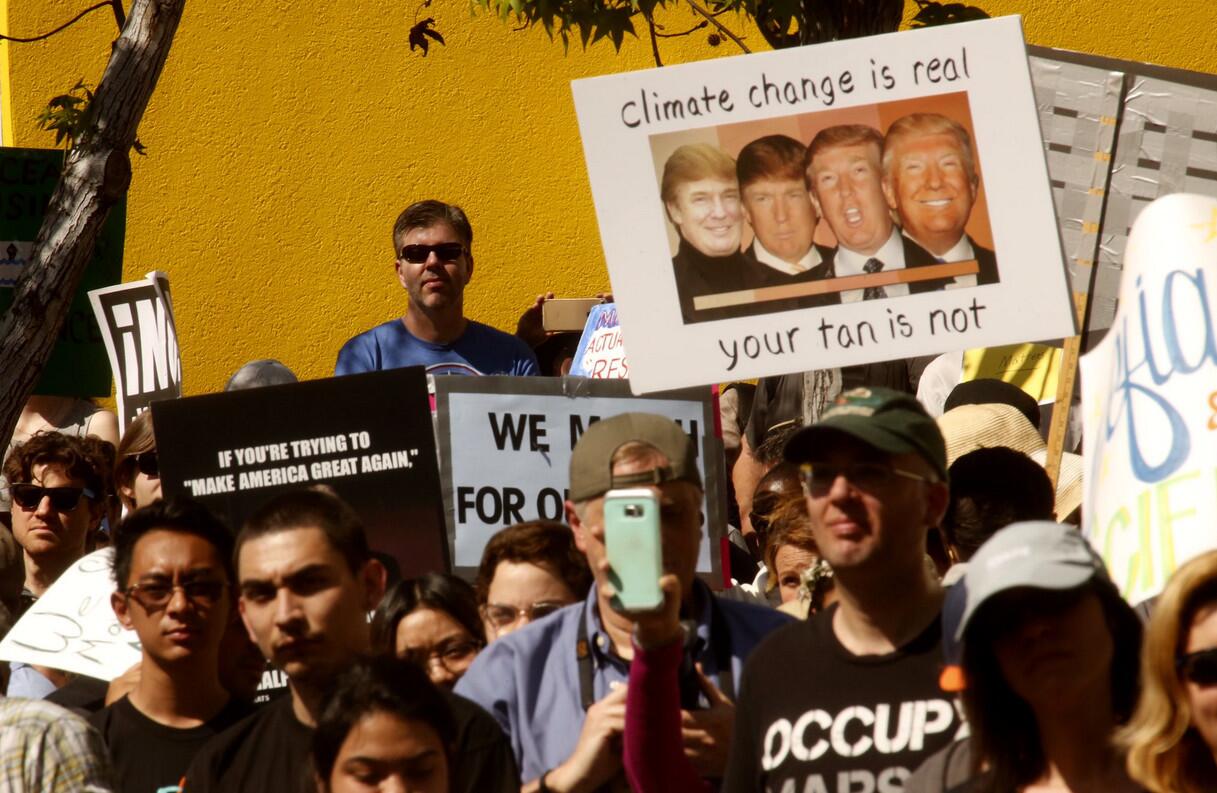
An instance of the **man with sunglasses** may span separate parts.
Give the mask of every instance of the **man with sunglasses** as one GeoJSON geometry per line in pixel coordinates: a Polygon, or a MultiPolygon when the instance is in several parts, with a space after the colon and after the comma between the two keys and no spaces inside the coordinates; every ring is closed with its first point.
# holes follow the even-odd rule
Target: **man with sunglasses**
{"type": "Polygon", "coordinates": [[[339,354],[334,374],[341,375],[421,365],[431,374],[539,375],[536,358],[526,343],[516,337],[464,317],[463,293],[473,274],[472,227],[460,207],[428,199],[408,206],[396,220],[393,232],[396,274],[409,299],[406,314],[349,339],[339,354]]]}
{"type": "MultiPolygon", "coordinates": [[[[96,531],[105,512],[109,462],[98,438],[75,438],[56,432],[38,433],[11,451],[5,461],[3,470],[12,500],[12,534],[22,549],[25,577],[16,619],[34,603],[69,567],[86,553],[91,534],[96,531]]],[[[8,695],[42,699],[67,681],[62,672],[14,663],[7,691],[8,695]]]]}
{"type": "Polygon", "coordinates": [[[232,539],[229,530],[201,504],[185,498],[159,502],[132,512],[115,531],[113,573],[117,589],[111,596],[111,605],[120,623],[138,635],[142,654],[139,679],[131,693],[89,718],[105,739],[114,769],[118,791],[176,791],[193,757],[209,739],[249,714],[251,706],[230,696],[220,682],[218,657],[223,636],[234,615],[231,564],[232,539]]]}
{"type": "Polygon", "coordinates": [[[724,790],[902,790],[905,779],[930,755],[953,740],[962,723],[950,699],[938,689],[943,591],[926,558],[927,532],[940,523],[948,502],[945,442],[935,422],[912,396],[884,388],[855,388],[840,395],[814,424],[798,432],[786,446],[786,458],[799,466],[813,532],[822,557],[833,569],[838,602],[804,622],[777,631],[752,654],[744,673],[724,790]]]}

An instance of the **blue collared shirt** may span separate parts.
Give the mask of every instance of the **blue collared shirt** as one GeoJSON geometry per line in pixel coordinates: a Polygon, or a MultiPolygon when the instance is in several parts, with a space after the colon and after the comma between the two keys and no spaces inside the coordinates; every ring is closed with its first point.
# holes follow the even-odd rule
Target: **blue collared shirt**
{"type": "MultiPolygon", "coordinates": [[[[594,585],[585,601],[559,611],[491,643],[477,658],[456,686],[456,693],[475,702],[493,715],[510,738],[523,782],[528,783],[565,761],[575,751],[586,713],[583,708],[576,646],[580,624],[585,625],[593,667],[593,696],[597,702],[610,692],[610,683],[628,681],[629,664],[617,655],[599,617],[596,589],[594,585]]],[[[719,609],[727,634],[732,680],[737,691],[745,658],[767,633],[792,620],[787,615],[766,607],[714,597],[714,608],[719,609]]],[[[696,630],[701,650],[696,659],[710,679],[719,679],[714,647],[723,638],[711,635],[711,608],[702,607],[696,630]]],[[[709,588],[700,582],[694,583],[698,599],[713,598],[709,588]]]]}

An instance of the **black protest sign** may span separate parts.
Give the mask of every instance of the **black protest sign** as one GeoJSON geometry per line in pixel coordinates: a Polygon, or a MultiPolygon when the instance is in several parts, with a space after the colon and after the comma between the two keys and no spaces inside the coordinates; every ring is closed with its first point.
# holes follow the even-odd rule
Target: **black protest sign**
{"type": "Polygon", "coordinates": [[[373,550],[398,565],[404,577],[448,569],[448,555],[427,385],[421,366],[153,403],[152,407],[164,495],[193,495],[228,520],[234,530],[269,498],[283,491],[318,484],[329,485],[361,515],[373,550]]]}
{"type": "Polygon", "coordinates": [[[593,422],[626,412],[651,412],[674,419],[696,441],[699,465],[705,486],[704,537],[697,569],[713,584],[721,582],[719,547],[725,524],[725,477],[721,440],[715,432],[715,407],[710,388],[695,388],[636,397],[630,393],[628,381],[577,378],[499,377],[436,377],[437,427],[441,450],[443,489],[455,564],[460,571],[476,568],[489,537],[509,524],[538,519],[565,521],[564,506],[569,486],[570,453],[581,435],[593,422]]]}
{"type": "Polygon", "coordinates": [[[114,376],[119,419],[123,430],[154,401],[181,397],[181,365],[174,319],[168,296],[168,280],[163,273],[151,273],[146,279],[90,291],[89,298],[103,336],[106,350],[114,376]]]}

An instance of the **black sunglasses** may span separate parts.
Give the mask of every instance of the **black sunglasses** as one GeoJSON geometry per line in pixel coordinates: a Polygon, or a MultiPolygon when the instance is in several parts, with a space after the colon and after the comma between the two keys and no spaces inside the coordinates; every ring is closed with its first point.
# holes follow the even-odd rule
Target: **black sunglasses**
{"type": "Polygon", "coordinates": [[[149,477],[159,477],[159,462],[156,450],[139,453],[135,458],[137,467],[140,472],[149,477]]]}
{"type": "Polygon", "coordinates": [[[1177,669],[1183,678],[1197,685],[1206,686],[1217,684],[1217,648],[1212,648],[1180,656],[1176,661],[1177,669]]]}
{"type": "Polygon", "coordinates": [[[24,509],[36,509],[45,497],[49,497],[53,509],[60,512],[69,512],[76,508],[82,495],[92,500],[96,498],[96,494],[90,489],[86,487],[44,487],[27,483],[15,483],[10,485],[10,491],[13,501],[24,509]]]}
{"type": "Polygon", "coordinates": [[[453,262],[466,252],[465,246],[458,242],[448,242],[434,245],[414,244],[404,246],[400,253],[402,259],[410,263],[425,263],[433,251],[436,255],[438,260],[442,262],[453,262]]]}

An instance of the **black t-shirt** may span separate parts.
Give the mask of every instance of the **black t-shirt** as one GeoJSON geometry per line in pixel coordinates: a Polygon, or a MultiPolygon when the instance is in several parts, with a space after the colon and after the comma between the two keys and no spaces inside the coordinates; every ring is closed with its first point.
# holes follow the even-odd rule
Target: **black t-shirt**
{"type": "MultiPolygon", "coordinates": [[[[297,720],[292,709],[292,696],[283,696],[259,709],[257,713],[213,739],[199,754],[188,772],[184,793],[220,791],[231,793],[273,791],[285,793],[315,793],[310,756],[313,730],[297,720]]],[[[452,710],[457,731],[453,762],[449,770],[450,790],[454,793],[519,791],[519,778],[511,748],[506,736],[492,716],[475,704],[461,697],[444,692],[452,710]]]]}
{"type": "Polygon", "coordinates": [[[90,723],[99,730],[106,744],[115,773],[119,793],[169,793],[180,790],[178,786],[193,758],[208,741],[249,714],[249,704],[232,700],[211,720],[194,728],[176,728],[164,725],[146,716],[125,697],[89,717],[90,723]]]}
{"type": "Polygon", "coordinates": [[[769,635],[749,658],[744,669],[724,792],[763,791],[770,793],[797,791],[899,793],[910,773],[932,754],[956,738],[963,721],[954,704],[938,687],[941,658],[941,626],[938,619],[908,644],[889,655],[855,656],[840,644],[832,629],[835,605],[804,622],[786,626],[769,635]]]}

